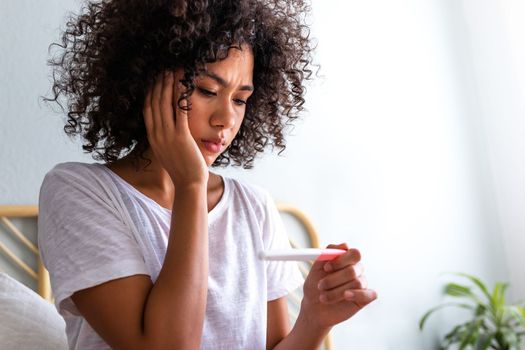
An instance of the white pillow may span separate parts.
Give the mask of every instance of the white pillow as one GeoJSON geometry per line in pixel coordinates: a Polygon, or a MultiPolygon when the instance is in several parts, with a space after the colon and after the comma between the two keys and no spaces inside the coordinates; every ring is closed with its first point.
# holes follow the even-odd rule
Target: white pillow
{"type": "Polygon", "coordinates": [[[3,350],[19,350],[42,349],[57,350],[68,349],[64,320],[58,313],[54,306],[29,288],[4,273],[0,273],[0,348],[3,350]]]}

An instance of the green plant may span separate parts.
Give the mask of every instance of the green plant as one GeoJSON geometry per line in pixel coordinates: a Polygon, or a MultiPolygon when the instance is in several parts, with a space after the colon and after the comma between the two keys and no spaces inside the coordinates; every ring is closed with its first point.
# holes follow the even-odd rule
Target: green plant
{"type": "Polygon", "coordinates": [[[496,283],[491,293],[481,280],[471,275],[459,273],[457,275],[468,279],[472,285],[463,285],[455,283],[447,283],[444,291],[446,295],[463,300],[465,302],[451,302],[440,305],[431,309],[424,314],[419,323],[420,330],[422,330],[429,316],[441,308],[452,306],[472,310],[472,318],[465,323],[457,325],[444,337],[441,349],[450,349],[453,345],[457,345],[459,350],[467,349],[484,350],[488,349],[505,350],[519,350],[521,339],[525,334],[525,308],[521,305],[505,305],[505,294],[508,283],[496,283]]]}

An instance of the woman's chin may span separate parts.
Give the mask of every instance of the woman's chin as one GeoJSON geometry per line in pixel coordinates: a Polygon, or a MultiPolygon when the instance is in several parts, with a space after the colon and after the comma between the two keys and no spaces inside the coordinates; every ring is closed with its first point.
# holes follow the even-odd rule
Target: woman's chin
{"type": "Polygon", "coordinates": [[[215,161],[217,158],[217,156],[207,154],[203,154],[204,159],[208,167],[212,167],[211,166],[215,161]]]}

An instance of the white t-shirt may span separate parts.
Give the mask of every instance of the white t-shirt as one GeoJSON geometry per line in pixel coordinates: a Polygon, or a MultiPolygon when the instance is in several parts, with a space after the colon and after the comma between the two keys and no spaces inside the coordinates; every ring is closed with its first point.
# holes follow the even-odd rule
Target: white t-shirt
{"type": "MultiPolygon", "coordinates": [[[[58,165],[47,174],[41,187],[39,205],[38,241],[44,264],[49,271],[57,309],[64,319],[70,349],[110,349],[79,313],[70,297],[74,292],[115,279],[138,274],[147,274],[155,282],[162,266],[166,252],[171,219],[171,212],[137,190],[105,166],[100,164],[88,164],[71,162],[58,165]]],[[[257,253],[263,249],[274,249],[290,247],[280,216],[269,194],[260,188],[244,184],[236,180],[224,177],[224,193],[218,204],[208,213],[209,235],[209,271],[207,301],[201,349],[266,349],[267,302],[284,296],[304,282],[296,263],[267,262],[257,259],[257,253]]]]}

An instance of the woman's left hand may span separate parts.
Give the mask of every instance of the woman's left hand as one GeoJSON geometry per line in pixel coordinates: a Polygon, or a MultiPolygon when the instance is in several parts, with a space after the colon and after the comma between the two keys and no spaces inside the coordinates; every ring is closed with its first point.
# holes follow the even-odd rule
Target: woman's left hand
{"type": "Polygon", "coordinates": [[[367,288],[367,281],[363,274],[363,268],[360,263],[361,255],[357,249],[349,249],[345,243],[338,245],[330,245],[326,248],[346,249],[348,251],[331,261],[318,261],[314,263],[303,287],[304,296],[301,308],[301,312],[310,325],[315,325],[321,328],[329,328],[348,319],[377,298],[376,291],[367,288]]]}

